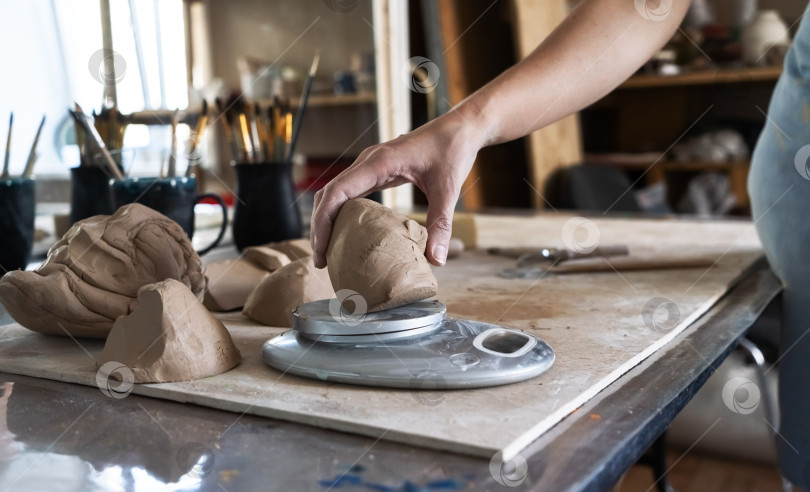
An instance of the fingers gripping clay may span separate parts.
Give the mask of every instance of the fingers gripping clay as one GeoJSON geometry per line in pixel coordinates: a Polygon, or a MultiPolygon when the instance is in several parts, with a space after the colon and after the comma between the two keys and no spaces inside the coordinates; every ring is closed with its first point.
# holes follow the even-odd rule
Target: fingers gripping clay
{"type": "Polygon", "coordinates": [[[292,262],[273,273],[262,281],[250,295],[245,303],[243,313],[256,321],[270,326],[283,327],[290,327],[292,313],[301,304],[318,300],[332,298],[335,294],[332,288],[328,273],[325,269],[315,269],[312,257],[306,257],[292,262]]]}
{"type": "Polygon", "coordinates": [[[236,366],[242,358],[225,326],[209,312],[183,283],[173,279],[144,286],[139,290],[136,304],[129,315],[119,317],[115,322],[97,362],[99,367],[107,362],[114,361],[128,366],[132,370],[135,383],[153,383],[195,380],[220,374],[236,366]]]}
{"type": "Polygon", "coordinates": [[[47,259],[36,271],[11,271],[0,280],[0,300],[14,319],[27,328],[44,333],[85,337],[106,338],[116,318],[129,313],[140,287],[170,278],[180,281],[197,297],[201,297],[205,287],[205,280],[200,259],[182,228],[175,222],[155,211],[139,204],[130,204],[120,208],[111,216],[96,216],[77,223],[50,249],[47,259]]]}
{"type": "Polygon", "coordinates": [[[333,225],[331,237],[327,252],[327,266],[334,291],[349,289],[358,293],[365,299],[369,312],[392,308],[435,296],[437,292],[437,282],[424,254],[427,240],[427,230],[416,222],[373,201],[361,198],[347,201],[342,207],[333,225]]]}

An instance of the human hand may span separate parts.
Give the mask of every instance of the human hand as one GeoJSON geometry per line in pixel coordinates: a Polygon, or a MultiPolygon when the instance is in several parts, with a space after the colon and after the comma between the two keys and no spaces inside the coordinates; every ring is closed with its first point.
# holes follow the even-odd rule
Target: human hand
{"type": "Polygon", "coordinates": [[[428,200],[427,223],[428,237],[426,256],[432,264],[439,266],[445,264],[452,227],[453,212],[463,183],[471,168],[478,150],[484,145],[484,140],[477,129],[454,110],[397,139],[370,147],[362,152],[353,164],[316,193],[313,211],[311,233],[315,267],[322,268],[326,266],[326,254],[331,234],[332,225],[341,207],[347,200],[364,196],[372,192],[411,182],[424,192],[428,200]]]}

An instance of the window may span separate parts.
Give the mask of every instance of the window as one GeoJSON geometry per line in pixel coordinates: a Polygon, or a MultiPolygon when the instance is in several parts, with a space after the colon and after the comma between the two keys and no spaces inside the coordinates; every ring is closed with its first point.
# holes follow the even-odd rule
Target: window
{"type": "MultiPolygon", "coordinates": [[[[21,173],[41,117],[45,114],[47,119],[38,147],[39,158],[34,174],[64,174],[79,162],[73,125],[66,110],[76,100],[87,113],[101,108],[103,95],[101,23],[98,0],[29,0],[22,2],[0,2],[0,62],[4,68],[0,106],[0,135],[5,143],[9,111],[14,111],[10,168],[15,175],[21,173]]],[[[142,110],[187,108],[188,97],[182,0],[110,0],[116,71],[118,108],[124,114],[142,110]]],[[[166,126],[130,126],[125,134],[125,167],[135,169],[136,174],[155,173],[170,147],[170,128],[166,126]]],[[[185,126],[179,129],[179,136],[189,131],[185,126]]]]}

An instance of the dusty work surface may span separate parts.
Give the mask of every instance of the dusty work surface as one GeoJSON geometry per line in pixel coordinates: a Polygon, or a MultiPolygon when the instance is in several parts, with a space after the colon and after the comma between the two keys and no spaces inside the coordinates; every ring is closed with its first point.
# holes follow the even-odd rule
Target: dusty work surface
{"type": "MultiPolygon", "coordinates": [[[[440,290],[438,298],[445,303],[451,316],[496,323],[534,333],[551,344],[558,360],[547,373],[523,383],[487,389],[450,391],[376,389],[311,381],[283,374],[263,364],[259,355],[262,342],[283,330],[259,326],[236,313],[222,316],[244,358],[238,368],[216,377],[191,382],[134,386],[133,393],[202,405],[236,412],[268,416],[441,449],[488,457],[501,449],[507,459],[642,360],[663,346],[713,305],[762,254],[751,223],[732,223],[593,219],[602,244],[627,243],[632,254],[649,257],[704,256],[718,261],[713,267],[684,270],[594,273],[547,276],[537,279],[502,279],[496,275],[514,262],[478,251],[468,252],[436,271],[440,290]]],[[[96,386],[95,356],[103,345],[99,341],[52,337],[36,334],[14,324],[0,328],[0,371],[96,386]]],[[[479,246],[563,246],[563,226],[571,216],[555,215],[531,218],[477,216],[479,246]]]]}

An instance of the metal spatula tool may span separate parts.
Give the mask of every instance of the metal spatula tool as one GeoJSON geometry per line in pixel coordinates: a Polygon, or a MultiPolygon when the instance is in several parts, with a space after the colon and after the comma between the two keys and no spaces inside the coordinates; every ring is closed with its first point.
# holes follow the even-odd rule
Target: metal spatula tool
{"type": "Polygon", "coordinates": [[[550,268],[564,261],[579,259],[603,257],[628,256],[629,252],[627,245],[607,245],[594,248],[585,252],[580,252],[568,249],[556,248],[522,249],[505,250],[501,249],[491,249],[490,254],[499,254],[517,258],[515,267],[506,269],[501,272],[500,276],[506,278],[535,278],[541,276],[550,268]]]}
{"type": "Polygon", "coordinates": [[[293,313],[293,329],[267,341],[262,348],[262,358],[267,364],[281,371],[303,377],[325,381],[398,388],[425,389],[475,388],[507,384],[529,379],[547,370],[554,363],[554,352],[548,344],[533,335],[496,325],[475,321],[454,319],[446,316],[446,307],[438,301],[423,301],[379,312],[359,314],[348,313],[337,298],[303,304],[293,313]]]}

